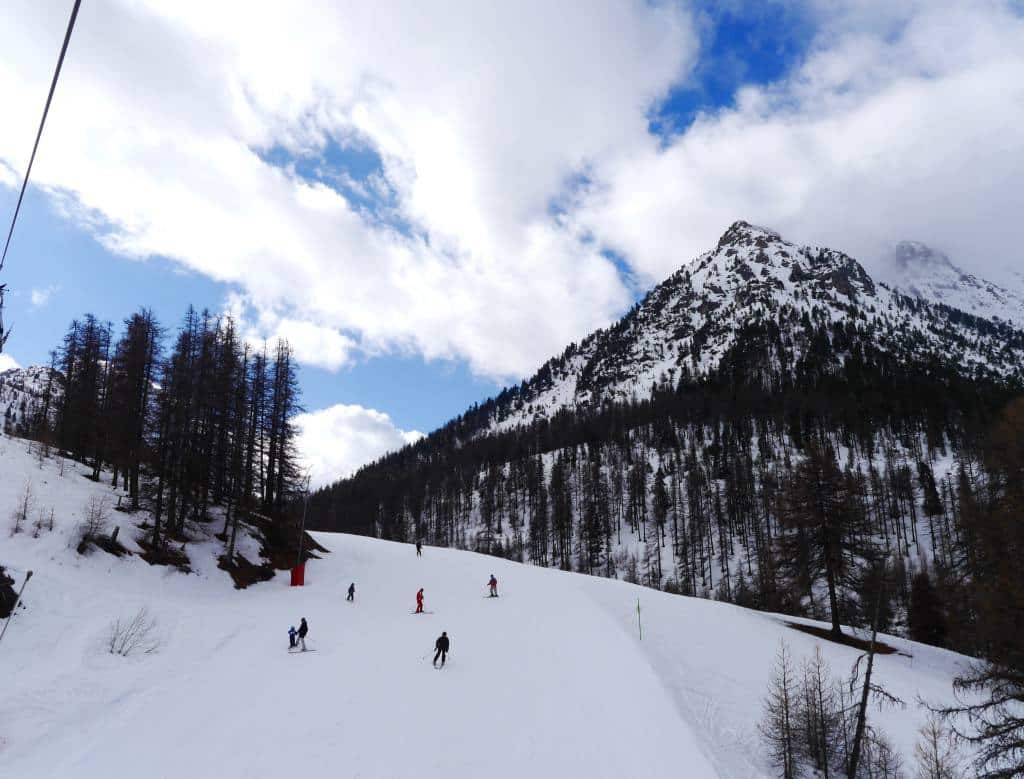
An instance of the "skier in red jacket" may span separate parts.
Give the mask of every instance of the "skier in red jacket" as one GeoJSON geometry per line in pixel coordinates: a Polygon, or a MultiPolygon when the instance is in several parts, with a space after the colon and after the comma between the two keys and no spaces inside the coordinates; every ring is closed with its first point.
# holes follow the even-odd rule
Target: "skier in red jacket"
{"type": "Polygon", "coordinates": [[[416,594],[416,604],[417,604],[415,613],[423,613],[424,609],[423,610],[424,591],[421,587],[416,594]]]}

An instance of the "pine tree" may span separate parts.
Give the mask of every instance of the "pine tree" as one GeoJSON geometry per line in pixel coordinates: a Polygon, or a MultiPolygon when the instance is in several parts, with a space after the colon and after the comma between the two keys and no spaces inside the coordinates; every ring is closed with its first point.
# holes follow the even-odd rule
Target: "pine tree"
{"type": "Polygon", "coordinates": [[[839,704],[839,694],[828,665],[816,644],[814,657],[804,663],[799,716],[799,728],[803,735],[802,744],[802,754],[825,779],[829,777],[834,770],[844,737],[842,716],[839,704]]]}
{"type": "Polygon", "coordinates": [[[926,566],[912,577],[910,600],[907,613],[909,635],[913,640],[937,646],[945,646],[947,628],[946,621],[938,594],[926,566]]]}
{"type": "Polygon", "coordinates": [[[781,772],[782,779],[795,779],[799,775],[797,734],[796,730],[799,717],[799,684],[787,644],[781,642],[776,657],[776,663],[769,684],[768,694],[764,702],[764,713],[759,728],[773,765],[781,772]]]}
{"type": "Polygon", "coordinates": [[[809,447],[807,457],[794,467],[786,495],[786,506],[780,520],[796,533],[791,539],[789,559],[803,562],[810,583],[822,575],[826,582],[832,633],[841,634],[841,616],[839,592],[848,570],[849,555],[854,552],[859,539],[858,516],[849,488],[849,483],[836,462],[834,451],[828,446],[815,445],[809,447]]]}
{"type": "Polygon", "coordinates": [[[984,462],[989,474],[984,501],[978,499],[965,468],[960,470],[961,516],[970,544],[967,557],[974,574],[970,585],[979,616],[977,624],[985,659],[974,664],[969,671],[955,680],[955,689],[974,696],[977,701],[939,711],[957,723],[965,719],[970,727],[956,731],[977,749],[975,765],[977,776],[993,779],[1020,775],[1024,770],[1024,660],[1024,621],[1018,617],[1024,613],[1024,586],[1018,568],[1024,552],[1024,524],[1019,520],[1024,509],[1024,398],[1009,405],[985,447],[984,462]]]}

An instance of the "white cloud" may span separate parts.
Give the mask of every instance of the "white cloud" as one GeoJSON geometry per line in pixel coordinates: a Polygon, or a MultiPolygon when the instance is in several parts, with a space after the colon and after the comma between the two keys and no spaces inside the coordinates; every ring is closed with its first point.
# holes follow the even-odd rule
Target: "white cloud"
{"type": "MultiPolygon", "coordinates": [[[[215,278],[240,284],[251,304],[280,318],[343,334],[366,350],[409,349],[429,358],[464,358],[479,374],[520,375],[624,308],[630,297],[611,262],[552,218],[548,206],[575,174],[625,141],[646,133],[645,109],[685,73],[696,48],[688,17],[674,5],[646,1],[489,4],[467,1],[438,10],[410,0],[368,6],[294,2],[283,15],[274,4],[108,2],[94,4],[79,19],[33,180],[75,195],[90,226],[100,212],[111,223],[99,233],[106,246],[125,255],[168,255],[215,278]],[[263,162],[253,148],[318,149],[327,137],[356,138],[382,155],[386,183],[396,196],[396,215],[413,229],[411,236],[366,221],[345,198],[325,186],[308,184],[263,162]]],[[[22,0],[6,11],[0,42],[0,88],[15,120],[0,125],[0,157],[19,164],[31,132],[29,120],[51,73],[42,52],[58,44],[62,10],[22,0]]],[[[337,366],[349,345],[335,338],[323,353],[322,365],[337,366]]]]}
{"type": "Polygon", "coordinates": [[[31,290],[30,297],[31,304],[33,308],[40,308],[46,305],[52,297],[59,289],[59,285],[51,285],[44,288],[35,288],[31,290]]]}
{"type": "Polygon", "coordinates": [[[882,4],[849,2],[839,6],[828,3],[821,34],[804,63],[779,84],[741,90],[734,108],[705,116],[663,149],[651,138],[604,162],[597,171],[598,184],[585,194],[573,218],[623,253],[648,280],[659,279],[714,243],[724,226],[738,217],[773,226],[794,239],[839,247],[872,263],[881,247],[908,236],[945,249],[955,260],[973,270],[998,277],[1002,268],[1020,265],[1019,215],[1024,208],[1024,57],[1024,20],[1002,2],[882,4]]]}
{"type": "Polygon", "coordinates": [[[327,408],[300,415],[295,419],[299,430],[298,447],[303,467],[310,469],[313,489],[319,487],[351,474],[361,466],[387,453],[419,439],[423,434],[417,431],[406,431],[398,428],[387,414],[357,405],[338,404],[327,408]]]}
{"type": "Polygon", "coordinates": [[[4,186],[14,188],[18,185],[18,179],[16,173],[0,158],[0,186],[4,186]]]}
{"type": "MultiPolygon", "coordinates": [[[[704,116],[668,145],[648,134],[646,112],[674,84],[686,79],[698,50],[688,10],[667,2],[456,3],[438,9],[416,1],[363,4],[290,3],[285,14],[275,4],[96,0],[81,14],[33,177],[110,248],[130,256],[162,254],[241,289],[252,337],[287,333],[305,363],[341,368],[358,352],[397,350],[467,361],[474,371],[494,377],[520,376],[629,305],[630,292],[601,248],[617,248],[643,281],[656,281],[708,246],[737,217],[770,224],[796,240],[818,241],[870,257],[878,246],[909,237],[944,248],[957,262],[983,274],[1017,263],[1024,168],[1024,29],[1009,2],[906,2],[809,0],[821,29],[805,61],[777,85],[742,89],[733,108],[704,116]],[[394,217],[411,228],[408,234],[369,219],[337,192],[266,164],[253,149],[320,150],[329,136],[374,149],[383,158],[383,177],[370,184],[394,194],[394,217]],[[556,219],[549,207],[582,172],[591,183],[556,219]]],[[[62,6],[15,0],[0,26],[0,91],[9,110],[0,126],[0,159],[17,171],[23,167],[66,19],[62,6]]]]}
{"type": "Polygon", "coordinates": [[[9,370],[16,369],[21,367],[17,361],[13,357],[6,353],[0,353],[0,373],[9,370]]]}
{"type": "Polygon", "coordinates": [[[288,340],[300,364],[317,365],[333,371],[351,363],[353,355],[359,348],[357,343],[333,327],[307,319],[297,319],[282,314],[274,308],[257,309],[243,294],[231,294],[226,301],[224,313],[233,317],[243,338],[256,348],[261,348],[262,344],[280,339],[288,340]]]}

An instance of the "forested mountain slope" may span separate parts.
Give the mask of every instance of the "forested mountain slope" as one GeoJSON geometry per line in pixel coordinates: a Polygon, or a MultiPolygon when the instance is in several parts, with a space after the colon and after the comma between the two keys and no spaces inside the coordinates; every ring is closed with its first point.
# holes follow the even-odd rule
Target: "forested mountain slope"
{"type": "Polygon", "coordinates": [[[0,373],[0,415],[4,431],[12,433],[27,433],[41,414],[50,413],[57,407],[62,389],[58,374],[50,368],[42,366],[32,366],[25,368],[12,368],[0,373]]]}
{"type": "Polygon", "coordinates": [[[914,586],[919,606],[930,598],[941,600],[941,641],[971,649],[979,638],[966,582],[979,573],[978,527],[1002,500],[1001,462],[990,446],[993,430],[1010,424],[1003,411],[1021,392],[1024,333],[1006,324],[904,295],[874,282],[857,261],[835,250],[793,246],[770,231],[739,222],[726,231],[716,248],[680,269],[616,324],[570,347],[526,382],[471,410],[427,438],[314,495],[310,515],[314,527],[466,547],[545,565],[628,578],[661,588],[801,614],[863,622],[880,584],[885,592],[884,622],[914,633],[914,586]]]}

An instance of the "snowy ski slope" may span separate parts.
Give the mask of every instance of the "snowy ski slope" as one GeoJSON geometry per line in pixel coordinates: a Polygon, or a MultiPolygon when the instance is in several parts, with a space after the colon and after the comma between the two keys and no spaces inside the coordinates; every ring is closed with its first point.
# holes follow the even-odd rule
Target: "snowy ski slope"
{"type": "MultiPolygon", "coordinates": [[[[0,647],[0,778],[214,777],[488,777],[766,777],[774,775],[763,758],[755,727],[779,639],[785,637],[798,661],[820,643],[835,672],[846,675],[856,652],[792,630],[778,617],[719,603],[664,594],[624,583],[512,563],[467,552],[427,547],[418,559],[412,546],[342,535],[317,534],[331,553],[308,564],[306,588],[290,588],[285,574],[241,592],[214,565],[216,544],[192,548],[197,574],[185,575],[99,552],[83,559],[67,546],[80,508],[91,494],[111,494],[70,466],[61,478],[53,462],[38,466],[20,441],[0,437],[0,561],[20,584],[26,567],[35,570],[21,611],[0,647]],[[112,619],[133,614],[143,605],[157,618],[164,645],[155,654],[120,659],[105,652],[102,641],[112,619]],[[28,475],[33,477],[39,503],[57,507],[54,533],[8,535],[6,522],[28,475]],[[311,653],[288,655],[286,630],[303,616],[309,620],[311,653]],[[443,629],[452,637],[449,666],[440,672],[431,668],[432,644],[443,629]],[[414,594],[422,585],[429,614],[413,616],[414,594]],[[500,599],[485,598],[489,574],[499,577],[500,599]],[[642,606],[643,640],[637,632],[637,598],[642,606]],[[345,603],[346,588],[355,581],[356,602],[345,603]]],[[[897,639],[887,639],[909,655],[877,658],[877,678],[912,705],[906,710],[871,712],[909,762],[923,716],[914,699],[947,700],[961,656],[897,639]]]]}

